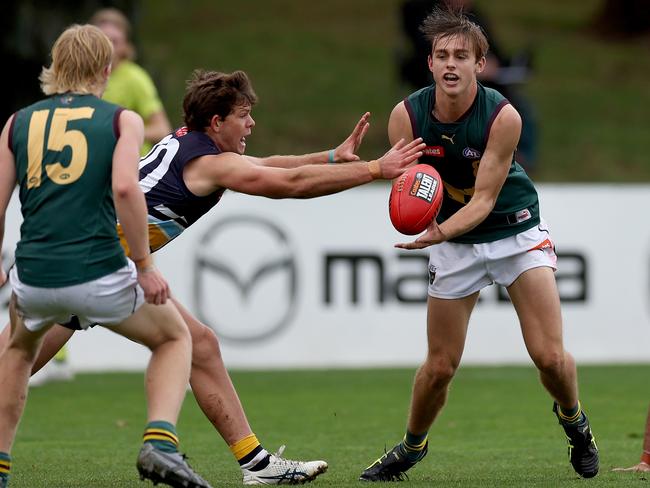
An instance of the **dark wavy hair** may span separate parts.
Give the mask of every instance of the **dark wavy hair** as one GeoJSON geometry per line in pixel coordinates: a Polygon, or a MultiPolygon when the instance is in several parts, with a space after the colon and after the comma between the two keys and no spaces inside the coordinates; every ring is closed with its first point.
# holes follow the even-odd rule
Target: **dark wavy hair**
{"type": "Polygon", "coordinates": [[[432,49],[440,39],[458,35],[466,38],[472,47],[477,60],[483,57],[487,54],[489,48],[489,44],[485,33],[482,28],[470,20],[463,12],[462,8],[458,8],[446,7],[448,8],[435,7],[432,11],[422,22],[420,29],[426,40],[431,43],[432,49]]]}
{"type": "Polygon", "coordinates": [[[195,70],[188,82],[183,102],[183,115],[184,123],[190,130],[203,131],[210,125],[210,121],[215,114],[224,118],[232,112],[235,107],[243,105],[255,105],[257,101],[257,96],[246,73],[242,71],[236,71],[230,74],[212,71],[195,70]]]}

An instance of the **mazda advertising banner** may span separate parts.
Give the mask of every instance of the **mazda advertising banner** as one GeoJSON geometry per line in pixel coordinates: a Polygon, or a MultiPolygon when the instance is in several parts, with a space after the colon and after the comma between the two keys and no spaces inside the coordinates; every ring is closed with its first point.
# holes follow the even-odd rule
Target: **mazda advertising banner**
{"type": "MultiPolygon", "coordinates": [[[[335,195],[311,200],[271,200],[228,192],[214,209],[155,255],[155,261],[169,281],[175,297],[218,334],[227,367],[259,369],[282,368],[416,366],[423,359],[426,348],[426,303],[428,276],[428,252],[394,249],[393,244],[413,239],[394,230],[388,217],[388,185],[374,184],[335,195]]],[[[580,363],[650,362],[650,221],[644,213],[650,206],[650,185],[557,185],[539,185],[541,213],[549,225],[558,256],[557,280],[563,307],[565,345],[580,363]]],[[[485,288],[471,318],[463,362],[467,364],[530,364],[515,313],[504,290],[493,286],[485,288]]],[[[70,363],[78,370],[140,369],[147,363],[148,351],[98,327],[87,332],[77,332],[69,344],[70,363]]],[[[6,266],[10,263],[19,229],[18,200],[14,197],[7,220],[3,258],[6,266]]],[[[1,290],[5,322],[8,288],[1,290]]]]}

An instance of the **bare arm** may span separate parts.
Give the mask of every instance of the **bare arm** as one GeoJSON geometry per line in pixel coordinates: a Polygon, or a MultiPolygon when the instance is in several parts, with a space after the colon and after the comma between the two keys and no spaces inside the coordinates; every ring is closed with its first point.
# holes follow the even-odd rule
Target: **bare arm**
{"type": "Polygon", "coordinates": [[[650,408],[649,406],[645,428],[645,433],[644,437],[643,450],[640,462],[633,466],[626,468],[614,468],[613,471],[622,471],[645,472],[650,472],[650,408]]]}
{"type": "Polygon", "coordinates": [[[401,140],[379,159],[369,162],[355,162],[343,165],[305,165],[290,169],[259,166],[252,163],[243,156],[233,153],[205,156],[192,161],[184,170],[184,180],[189,189],[197,195],[206,195],[221,187],[244,193],[272,198],[311,198],[330,194],[364,184],[379,178],[391,179],[397,177],[419,157],[424,146],[419,139],[408,144],[401,140]]]}
{"type": "Polygon", "coordinates": [[[476,177],[474,194],[469,202],[440,226],[443,233],[449,239],[465,233],[475,227],[487,217],[493,208],[510,169],[514,152],[519,139],[521,128],[521,118],[512,105],[507,105],[501,111],[495,120],[491,129],[485,152],[481,159],[476,177]]]}
{"type": "Polygon", "coordinates": [[[146,121],[144,129],[144,139],[148,142],[154,144],[158,142],[172,131],[171,125],[165,111],[161,110],[152,114],[146,121]]]}
{"type": "Polygon", "coordinates": [[[138,168],[140,150],[143,140],[144,129],[142,119],[133,112],[125,110],[120,115],[119,121],[120,135],[113,154],[112,179],[112,187],[116,212],[130,250],[132,258],[138,269],[138,280],[144,291],[147,302],[158,304],[165,302],[169,294],[169,289],[167,283],[153,266],[150,255],[147,222],[147,209],[144,195],[139,185],[138,168]]]}
{"type": "MultiPolygon", "coordinates": [[[[9,135],[9,131],[13,118],[13,114],[6,123],[0,135],[0,230],[0,252],[1,252],[4,238],[5,220],[6,211],[14,188],[16,184],[16,172],[14,156],[8,145],[9,135]]],[[[7,278],[5,271],[0,266],[0,287],[6,282],[7,278]]],[[[0,263],[2,262],[0,255],[0,263]]]]}
{"type": "MultiPolygon", "coordinates": [[[[292,168],[308,164],[325,164],[330,162],[330,151],[323,151],[319,152],[297,156],[272,156],[261,158],[249,156],[245,156],[247,159],[255,164],[272,167],[287,168],[292,168]]],[[[366,112],[357,123],[350,136],[332,151],[333,162],[359,161],[360,157],[356,153],[369,127],[369,121],[370,113],[366,112]]]]}
{"type": "Polygon", "coordinates": [[[394,107],[389,118],[388,129],[388,136],[391,144],[395,144],[399,139],[403,139],[407,142],[413,140],[413,134],[409,115],[403,100],[394,107]]]}
{"type": "Polygon", "coordinates": [[[404,244],[398,244],[397,247],[408,249],[418,249],[433,245],[463,234],[474,228],[487,217],[494,207],[497,199],[510,168],[514,151],[518,142],[521,129],[521,118],[512,105],[507,105],[501,111],[495,120],[491,129],[485,152],[481,159],[476,177],[474,194],[469,202],[438,227],[435,219],[425,233],[413,242],[404,244]]]}

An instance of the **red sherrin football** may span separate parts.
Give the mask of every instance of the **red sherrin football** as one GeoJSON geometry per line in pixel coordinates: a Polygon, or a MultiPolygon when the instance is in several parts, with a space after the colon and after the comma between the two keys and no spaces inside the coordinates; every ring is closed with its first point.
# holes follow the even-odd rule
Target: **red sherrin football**
{"type": "Polygon", "coordinates": [[[410,168],[397,178],[393,182],[389,200],[389,212],[391,221],[396,230],[403,234],[410,235],[415,235],[423,232],[440,211],[443,197],[443,185],[439,174],[431,165],[419,164],[410,168]]]}

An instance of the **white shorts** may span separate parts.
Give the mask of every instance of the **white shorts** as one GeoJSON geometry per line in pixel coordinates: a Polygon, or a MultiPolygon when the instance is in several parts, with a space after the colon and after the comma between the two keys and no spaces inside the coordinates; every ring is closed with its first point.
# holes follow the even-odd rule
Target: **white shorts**
{"type": "Polygon", "coordinates": [[[115,272],[92,281],[72,286],[53,288],[33,287],[20,282],[15,265],[10,272],[10,280],[13,292],[16,296],[18,313],[22,316],[28,330],[35,332],[48,325],[56,323],[63,324],[69,322],[75,315],[78,319],[80,328],[85,329],[94,324],[106,326],[119,324],[135,312],[144,302],[144,294],[137,282],[137,274],[135,266],[131,260],[127,260],[128,265],[115,272]]]}
{"type": "Polygon", "coordinates": [[[493,283],[508,287],[524,272],[535,267],[548,267],[557,270],[557,256],[545,221],[542,219],[540,224],[522,233],[492,242],[476,244],[467,244],[444,242],[431,247],[429,262],[429,281],[428,294],[434,298],[452,299],[466,297],[493,283]]]}

